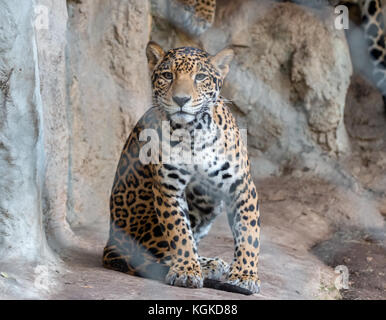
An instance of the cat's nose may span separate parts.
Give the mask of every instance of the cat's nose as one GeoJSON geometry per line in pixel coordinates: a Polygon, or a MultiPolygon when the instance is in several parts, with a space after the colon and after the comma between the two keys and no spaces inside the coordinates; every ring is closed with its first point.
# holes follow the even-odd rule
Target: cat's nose
{"type": "Polygon", "coordinates": [[[179,106],[182,107],[188,102],[191,100],[191,97],[187,96],[173,96],[172,98],[175,103],[179,106]]]}

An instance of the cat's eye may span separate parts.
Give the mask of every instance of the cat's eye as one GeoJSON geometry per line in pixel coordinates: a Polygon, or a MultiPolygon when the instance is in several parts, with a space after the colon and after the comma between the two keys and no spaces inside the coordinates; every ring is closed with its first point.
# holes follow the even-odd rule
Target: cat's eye
{"type": "Polygon", "coordinates": [[[195,80],[197,81],[201,81],[205,79],[206,79],[207,75],[203,73],[200,73],[196,75],[195,80]]]}
{"type": "Polygon", "coordinates": [[[162,75],[165,79],[170,80],[174,79],[173,78],[173,74],[170,72],[165,72],[163,73],[162,74],[162,75]]]}

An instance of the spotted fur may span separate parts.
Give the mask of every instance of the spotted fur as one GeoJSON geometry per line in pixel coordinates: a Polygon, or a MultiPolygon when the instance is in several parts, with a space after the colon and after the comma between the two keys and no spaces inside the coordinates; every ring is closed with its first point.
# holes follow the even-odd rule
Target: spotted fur
{"type": "MultiPolygon", "coordinates": [[[[216,0],[166,0],[166,16],[169,21],[180,29],[193,36],[197,36],[203,33],[213,24],[215,15],[216,5],[216,0]]],[[[161,0],[152,0],[157,1],[161,0]]]]}
{"type": "Polygon", "coordinates": [[[386,59],[385,36],[384,32],[385,28],[381,0],[351,0],[346,2],[358,5],[361,11],[362,23],[368,45],[368,50],[374,67],[373,72],[375,80],[375,84],[382,94],[385,107],[386,107],[386,59]]]}
{"type": "Polygon", "coordinates": [[[195,288],[202,287],[205,279],[222,280],[226,283],[255,292],[259,292],[260,284],[257,271],[260,242],[260,223],[257,191],[251,177],[247,151],[234,118],[219,94],[233,55],[232,49],[225,49],[213,57],[199,49],[187,47],[173,49],[165,53],[157,44],[150,42],[146,50],[152,75],[153,95],[153,106],[139,121],[130,135],[123,149],[116,173],[110,200],[111,218],[109,239],[104,250],[103,262],[105,267],[131,274],[166,280],[167,284],[195,288]],[[199,256],[197,246],[200,240],[208,233],[215,218],[224,210],[227,214],[234,239],[234,259],[230,265],[218,258],[207,258],[199,256]],[[153,140],[153,145],[162,147],[159,154],[148,148],[150,142],[141,135],[151,128],[167,141],[153,140]],[[190,161],[181,161],[180,153],[192,150],[190,161]],[[149,158],[144,162],[140,155],[143,150],[149,158]],[[165,126],[170,128],[171,135],[164,133],[165,126]],[[185,132],[185,139],[180,139],[180,132],[185,132]]]}

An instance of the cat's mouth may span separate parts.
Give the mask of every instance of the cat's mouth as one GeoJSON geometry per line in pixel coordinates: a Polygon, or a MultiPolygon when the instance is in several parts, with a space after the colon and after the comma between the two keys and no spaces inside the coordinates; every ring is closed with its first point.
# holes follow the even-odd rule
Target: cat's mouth
{"type": "Polygon", "coordinates": [[[193,113],[182,110],[179,110],[175,112],[171,114],[170,113],[170,117],[174,122],[181,123],[186,123],[190,122],[194,120],[196,116],[196,113],[193,113]]]}
{"type": "Polygon", "coordinates": [[[177,112],[173,113],[174,116],[174,114],[181,115],[195,115],[195,113],[188,112],[183,110],[178,110],[180,111],[175,111],[177,112]]]}

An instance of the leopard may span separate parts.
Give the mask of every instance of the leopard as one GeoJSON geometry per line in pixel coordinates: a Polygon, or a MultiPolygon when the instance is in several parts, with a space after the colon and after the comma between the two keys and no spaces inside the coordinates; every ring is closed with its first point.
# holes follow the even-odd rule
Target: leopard
{"type": "MultiPolygon", "coordinates": [[[[342,5],[341,4],[359,8],[361,19],[361,25],[363,29],[370,60],[373,66],[372,72],[373,76],[373,83],[382,95],[385,113],[386,113],[386,61],[385,32],[384,19],[381,0],[307,0],[277,0],[277,2],[292,2],[304,6],[313,5],[328,4],[332,6],[342,5]]],[[[180,28],[189,34],[196,37],[207,31],[213,24],[215,19],[217,0],[166,0],[168,3],[168,18],[176,27],[180,28]]]]}
{"type": "Polygon", "coordinates": [[[139,276],[160,280],[172,286],[195,288],[209,287],[238,293],[251,294],[260,292],[260,280],[258,274],[258,264],[260,248],[260,203],[256,187],[252,178],[245,139],[225,100],[221,97],[220,92],[234,55],[232,48],[226,48],[213,55],[194,47],[181,47],[165,51],[157,43],[149,41],[146,50],[152,87],[152,105],[137,123],[125,143],[117,167],[110,198],[110,226],[109,237],[103,252],[103,265],[107,268],[139,276]],[[229,263],[218,257],[211,258],[198,255],[198,244],[209,232],[214,221],[223,211],[226,215],[234,241],[234,259],[229,263]]]}

